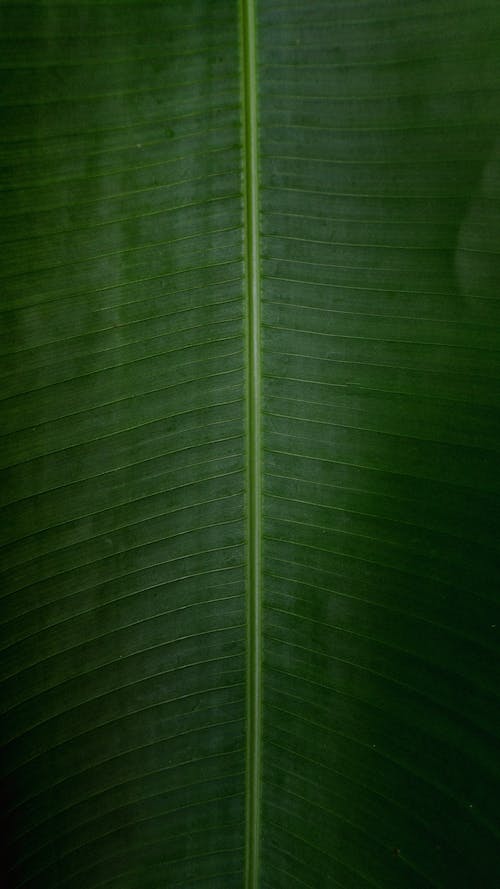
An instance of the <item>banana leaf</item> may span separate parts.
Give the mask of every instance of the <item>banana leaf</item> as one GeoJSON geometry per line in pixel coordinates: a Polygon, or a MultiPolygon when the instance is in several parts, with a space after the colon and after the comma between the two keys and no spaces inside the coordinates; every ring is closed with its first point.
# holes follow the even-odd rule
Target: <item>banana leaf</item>
{"type": "Polygon", "coordinates": [[[2,886],[24,889],[495,889],[500,885],[498,642],[500,162],[500,8],[495,0],[260,0],[1,0],[2,183],[1,460],[2,886]]]}

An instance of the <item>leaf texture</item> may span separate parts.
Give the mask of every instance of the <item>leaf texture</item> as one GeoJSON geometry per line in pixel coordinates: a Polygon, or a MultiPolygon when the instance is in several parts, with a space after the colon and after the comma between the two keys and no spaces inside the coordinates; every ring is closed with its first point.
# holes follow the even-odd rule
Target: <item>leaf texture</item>
{"type": "Polygon", "coordinates": [[[2,313],[1,332],[2,416],[2,755],[4,883],[14,889],[290,889],[496,889],[500,880],[498,717],[499,310],[500,18],[497,3],[419,0],[409,7],[392,0],[273,0],[238,4],[222,0],[2,2],[2,313]]]}
{"type": "Polygon", "coordinates": [[[141,887],[238,884],[243,869],[245,704],[244,519],[242,241],[237,8],[196,3],[13,4],[3,7],[5,80],[4,138],[10,184],[2,209],[9,297],[4,326],[4,514],[5,539],[9,541],[3,566],[5,767],[12,807],[10,862],[14,887],[141,887]]]}
{"type": "Polygon", "coordinates": [[[394,889],[434,886],[496,886],[500,875],[498,836],[498,668],[496,634],[498,599],[498,410],[498,326],[499,16],[492,6],[418,3],[410,9],[392,2],[265,5],[261,7],[262,219],[265,422],[265,478],[264,857],[262,885],[394,889]]]}

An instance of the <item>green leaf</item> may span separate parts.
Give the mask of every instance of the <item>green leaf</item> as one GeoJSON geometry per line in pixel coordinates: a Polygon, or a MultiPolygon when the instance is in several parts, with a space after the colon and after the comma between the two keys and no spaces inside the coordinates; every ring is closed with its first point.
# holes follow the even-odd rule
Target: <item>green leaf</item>
{"type": "Polygon", "coordinates": [[[240,0],[86,0],[2,0],[2,327],[2,695],[3,883],[15,889],[496,889],[499,884],[498,630],[500,163],[500,17],[498,3],[469,0],[316,0],[240,0]]]}

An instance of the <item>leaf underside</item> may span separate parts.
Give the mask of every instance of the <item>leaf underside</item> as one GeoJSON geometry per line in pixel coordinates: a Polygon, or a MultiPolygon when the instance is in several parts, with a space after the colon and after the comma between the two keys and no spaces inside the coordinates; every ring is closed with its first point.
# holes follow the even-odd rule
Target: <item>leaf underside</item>
{"type": "Polygon", "coordinates": [[[257,6],[260,296],[262,603],[262,782],[254,800],[262,819],[259,839],[245,830],[249,724],[247,708],[248,520],[248,255],[244,181],[249,168],[242,107],[243,50],[238,3],[225,0],[0,2],[2,91],[2,443],[2,838],[4,883],[16,889],[241,889],[249,843],[260,839],[259,867],[246,889],[495,889],[499,886],[498,629],[500,162],[500,13],[496,1],[268,0],[257,6]]]}

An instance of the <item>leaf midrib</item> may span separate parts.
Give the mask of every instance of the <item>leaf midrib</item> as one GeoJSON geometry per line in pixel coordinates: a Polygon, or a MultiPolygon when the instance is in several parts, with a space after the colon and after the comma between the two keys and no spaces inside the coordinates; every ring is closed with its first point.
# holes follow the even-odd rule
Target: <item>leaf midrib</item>
{"type": "Polygon", "coordinates": [[[256,58],[256,21],[255,0],[240,0],[240,37],[243,122],[243,147],[244,237],[246,319],[246,354],[247,360],[246,389],[247,537],[247,690],[246,791],[245,880],[246,889],[259,889],[260,839],[261,743],[261,526],[262,519],[261,500],[261,405],[260,274],[257,85],[256,58]]]}

